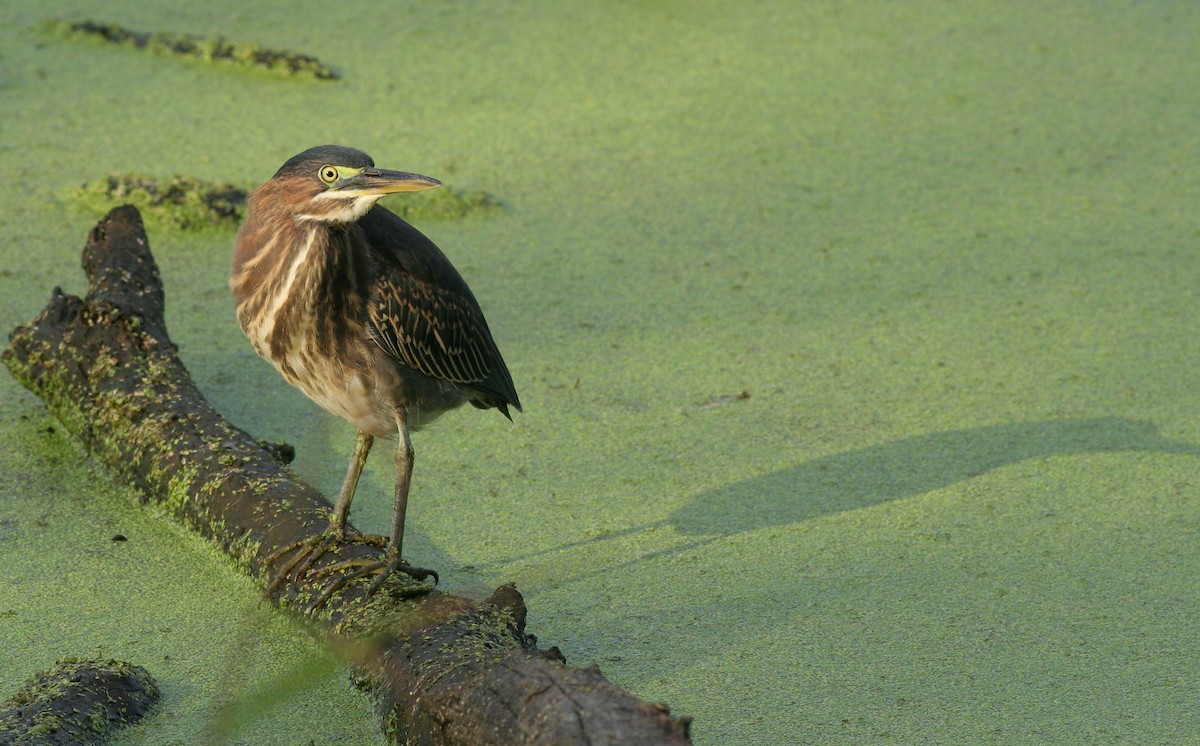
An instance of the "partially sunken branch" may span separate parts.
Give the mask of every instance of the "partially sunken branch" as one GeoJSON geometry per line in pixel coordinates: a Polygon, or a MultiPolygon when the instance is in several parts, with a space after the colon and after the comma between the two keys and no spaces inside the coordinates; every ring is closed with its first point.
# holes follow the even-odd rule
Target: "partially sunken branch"
{"type": "Polygon", "coordinates": [[[144,668],[113,660],[98,661],[67,658],[56,662],[52,669],[37,674],[0,704],[0,743],[30,746],[84,746],[106,742],[116,730],[140,720],[161,695],[151,676],[144,668]]]}
{"type": "MultiPolygon", "coordinates": [[[[215,412],[198,391],[177,356],[165,328],[163,287],[137,209],[127,206],[115,209],[91,231],[82,258],[91,288],[83,300],[55,290],[48,306],[34,321],[13,331],[2,358],[14,376],[43,400],[59,420],[108,468],[195,530],[219,544],[245,571],[263,583],[268,573],[265,559],[277,550],[320,533],[327,526],[330,503],[275,460],[263,446],[215,412]]],[[[352,582],[334,594],[320,615],[310,615],[314,625],[353,657],[362,678],[378,696],[383,726],[391,742],[418,744],[689,744],[689,719],[672,717],[665,705],[645,703],[608,682],[597,668],[570,668],[556,648],[541,650],[525,628],[526,608],[514,586],[503,586],[482,603],[438,591],[406,598],[407,589],[397,582],[368,599],[364,582],[352,582]]],[[[273,602],[301,611],[337,576],[315,572],[283,585],[273,602]]],[[[356,543],[330,552],[315,565],[316,570],[353,559],[379,559],[380,548],[356,543]]]]}
{"type": "MultiPolygon", "coordinates": [[[[250,188],[181,175],[165,178],[157,178],[139,174],[114,173],[69,189],[64,195],[81,208],[95,213],[108,210],[119,205],[131,204],[139,209],[144,220],[154,227],[177,230],[234,229],[244,220],[247,198],[250,188]]],[[[503,207],[501,201],[489,192],[446,185],[439,189],[405,195],[406,199],[385,202],[390,210],[407,220],[458,220],[486,213],[503,207]]]]}
{"type": "Polygon", "coordinates": [[[284,76],[325,80],[335,80],[339,76],[328,66],[313,56],[290,51],[269,49],[253,43],[232,42],[220,37],[204,37],[197,35],[159,32],[155,33],[142,32],[126,28],[117,24],[91,21],[56,21],[49,24],[50,29],[66,38],[84,38],[101,40],[112,44],[125,45],[159,54],[243,67],[264,69],[284,76]]]}

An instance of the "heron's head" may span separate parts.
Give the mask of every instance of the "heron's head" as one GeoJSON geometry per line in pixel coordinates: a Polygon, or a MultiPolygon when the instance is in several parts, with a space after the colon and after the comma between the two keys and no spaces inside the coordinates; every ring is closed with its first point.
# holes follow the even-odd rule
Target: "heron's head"
{"type": "Polygon", "coordinates": [[[375,168],[373,159],[364,152],[344,146],[325,145],[312,148],[290,158],[264,187],[273,198],[271,207],[290,213],[294,219],[330,223],[346,223],[358,220],[381,198],[391,193],[420,191],[441,187],[442,181],[412,173],[375,168]]]}

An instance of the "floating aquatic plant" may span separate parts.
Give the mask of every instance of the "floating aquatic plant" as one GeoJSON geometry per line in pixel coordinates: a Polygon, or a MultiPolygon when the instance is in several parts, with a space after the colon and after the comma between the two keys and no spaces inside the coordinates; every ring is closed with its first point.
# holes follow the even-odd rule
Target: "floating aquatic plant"
{"type": "Polygon", "coordinates": [[[188,176],[175,176],[168,179],[160,179],[134,174],[113,174],[81,185],[69,194],[72,199],[93,212],[102,213],[120,204],[131,204],[137,207],[146,219],[166,226],[184,230],[194,230],[210,227],[223,227],[234,228],[244,219],[247,191],[223,182],[211,182],[188,176]]]}
{"type": "Polygon", "coordinates": [[[126,45],[154,53],[245,67],[260,68],[285,76],[329,80],[337,79],[338,75],[329,67],[313,56],[285,50],[273,50],[254,43],[229,41],[222,37],[205,37],[197,35],[160,32],[139,32],[116,24],[91,21],[70,21],[60,20],[47,23],[48,29],[66,38],[90,38],[121,45],[126,45]]]}
{"type": "MultiPolygon", "coordinates": [[[[137,207],[147,221],[178,230],[199,230],[212,227],[235,229],[245,217],[247,195],[250,190],[229,183],[208,181],[188,176],[177,176],[161,179],[135,174],[112,174],[84,184],[72,190],[67,196],[91,212],[102,213],[122,204],[131,204],[137,207]]],[[[386,207],[408,221],[445,220],[461,219],[478,212],[500,207],[500,201],[487,192],[445,186],[435,190],[389,198],[386,207]]]]}

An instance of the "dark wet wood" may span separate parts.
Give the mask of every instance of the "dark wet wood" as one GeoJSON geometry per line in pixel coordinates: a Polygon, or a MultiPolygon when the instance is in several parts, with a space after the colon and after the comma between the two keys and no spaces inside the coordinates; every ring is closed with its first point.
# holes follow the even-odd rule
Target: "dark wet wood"
{"type": "Polygon", "coordinates": [[[60,660],[49,670],[38,673],[0,704],[0,743],[25,746],[85,746],[109,742],[109,737],[120,728],[140,720],[161,696],[153,679],[144,668],[116,660],[86,660],[69,658],[60,660]]]}
{"type": "MultiPolygon", "coordinates": [[[[161,280],[137,211],[128,205],[114,210],[91,231],[82,257],[91,288],[83,300],[55,289],[47,307],[34,321],[13,331],[2,360],[17,379],[46,402],[50,409],[109,469],[198,532],[217,543],[264,586],[269,571],[264,559],[280,548],[324,531],[332,506],[320,493],[302,482],[248,434],[233,426],[207,403],[176,356],[163,319],[164,297],[161,280]]],[[[410,744],[687,744],[690,718],[672,717],[665,705],[646,703],[607,681],[596,667],[570,668],[556,648],[542,649],[525,629],[526,609],[520,594],[509,584],[481,602],[437,591],[405,598],[412,589],[393,584],[368,600],[365,579],[333,595],[323,612],[308,617],[336,648],[353,658],[362,678],[379,699],[382,725],[391,742],[410,744]]],[[[301,612],[332,578],[311,575],[284,584],[272,602],[301,612]]],[[[316,569],[353,559],[377,560],[382,549],[354,543],[322,556],[316,569]]]]}

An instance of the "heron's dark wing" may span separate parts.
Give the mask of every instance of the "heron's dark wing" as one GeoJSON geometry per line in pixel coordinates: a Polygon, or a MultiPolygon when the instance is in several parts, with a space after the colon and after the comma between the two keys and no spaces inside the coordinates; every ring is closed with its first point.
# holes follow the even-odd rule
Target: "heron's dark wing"
{"type": "Polygon", "coordinates": [[[370,328],[375,339],[383,349],[406,365],[432,377],[465,384],[477,384],[487,379],[495,352],[481,312],[473,304],[462,297],[401,272],[391,272],[382,276],[372,290],[369,308],[370,328]]]}
{"type": "Polygon", "coordinates": [[[496,346],[482,312],[472,293],[448,259],[424,236],[390,212],[377,207],[359,222],[371,244],[376,265],[368,303],[369,332],[382,349],[406,366],[432,377],[469,386],[488,396],[477,404],[498,407],[507,414],[507,405],[520,406],[510,375],[496,346]]]}

